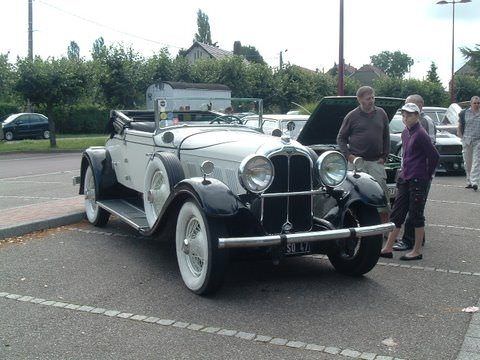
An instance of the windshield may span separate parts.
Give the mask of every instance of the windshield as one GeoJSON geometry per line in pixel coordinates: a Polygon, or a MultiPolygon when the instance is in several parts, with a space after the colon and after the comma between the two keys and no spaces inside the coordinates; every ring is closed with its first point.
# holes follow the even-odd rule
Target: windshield
{"type": "Polygon", "coordinates": [[[174,125],[187,124],[243,124],[242,118],[249,115],[255,115],[260,116],[263,112],[263,100],[255,98],[166,98],[162,99],[157,99],[155,103],[155,117],[158,118],[160,128],[174,125]]]}
{"type": "Polygon", "coordinates": [[[18,114],[14,114],[9,116],[4,120],[3,124],[7,124],[12,122],[13,121],[18,118],[18,114]]]}
{"type": "Polygon", "coordinates": [[[389,126],[391,134],[392,133],[402,133],[405,128],[405,126],[403,122],[402,117],[401,115],[395,115],[391,121],[389,126]]]}

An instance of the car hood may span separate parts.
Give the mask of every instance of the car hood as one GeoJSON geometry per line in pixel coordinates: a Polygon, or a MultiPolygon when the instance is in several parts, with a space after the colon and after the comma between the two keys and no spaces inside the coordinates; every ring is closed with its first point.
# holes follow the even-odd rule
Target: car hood
{"type": "MultiPolygon", "coordinates": [[[[321,100],[298,136],[297,141],[304,145],[332,144],[336,144],[336,139],[340,128],[344,118],[347,114],[358,106],[357,98],[353,96],[325,97],[321,100]]],[[[395,113],[404,103],[404,99],[397,98],[375,97],[375,105],[384,109],[386,112],[390,121],[393,117],[395,113]]]]}
{"type": "Polygon", "coordinates": [[[289,140],[287,144],[281,138],[268,135],[259,132],[245,127],[233,128],[223,127],[191,127],[179,128],[168,130],[174,134],[174,139],[173,143],[167,144],[163,143],[162,134],[155,136],[155,141],[157,145],[166,148],[176,149],[176,151],[180,151],[180,156],[190,156],[213,160],[220,160],[227,161],[231,163],[240,163],[247,155],[254,154],[265,154],[274,149],[280,149],[286,146],[292,146],[307,152],[304,146],[293,140],[289,140]]]}

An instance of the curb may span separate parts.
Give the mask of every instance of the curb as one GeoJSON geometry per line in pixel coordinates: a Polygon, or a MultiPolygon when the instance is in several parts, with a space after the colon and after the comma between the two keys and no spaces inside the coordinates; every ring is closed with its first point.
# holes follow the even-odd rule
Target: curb
{"type": "Polygon", "coordinates": [[[75,223],[82,221],[85,217],[85,212],[83,211],[62,216],[49,218],[50,219],[39,220],[27,223],[25,223],[0,229],[0,240],[11,237],[16,237],[20,236],[36,231],[41,230],[45,230],[51,228],[67,225],[75,223]]]}

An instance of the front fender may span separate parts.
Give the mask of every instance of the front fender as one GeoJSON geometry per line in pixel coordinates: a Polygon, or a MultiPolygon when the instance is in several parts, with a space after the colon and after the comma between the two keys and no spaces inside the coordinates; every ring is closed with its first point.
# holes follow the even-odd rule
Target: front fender
{"type": "Polygon", "coordinates": [[[166,232],[174,233],[174,228],[176,221],[176,217],[183,203],[188,199],[195,199],[199,204],[207,217],[225,218],[229,228],[229,232],[236,234],[240,234],[245,233],[250,234],[252,227],[258,232],[258,225],[252,216],[250,212],[238,197],[222,182],[216,179],[210,178],[205,180],[200,177],[196,177],[183,180],[176,184],[166,203],[160,214],[158,219],[153,228],[144,232],[145,235],[152,235],[166,229],[166,232]],[[243,229],[237,232],[238,223],[243,229]],[[243,225],[248,223],[249,226],[243,225]]]}
{"type": "Polygon", "coordinates": [[[222,217],[236,215],[239,211],[245,207],[239,198],[229,189],[227,185],[217,179],[211,178],[204,179],[200,177],[196,177],[180,181],[174,188],[175,193],[179,196],[183,193],[188,193],[196,198],[207,216],[218,217],[222,217]]]}
{"type": "Polygon", "coordinates": [[[367,205],[373,206],[378,208],[387,206],[387,199],[383,190],[376,180],[371,176],[365,173],[358,172],[354,174],[353,172],[348,172],[347,177],[342,185],[337,188],[344,190],[344,196],[341,200],[343,207],[348,208],[352,202],[359,201],[367,205]]]}

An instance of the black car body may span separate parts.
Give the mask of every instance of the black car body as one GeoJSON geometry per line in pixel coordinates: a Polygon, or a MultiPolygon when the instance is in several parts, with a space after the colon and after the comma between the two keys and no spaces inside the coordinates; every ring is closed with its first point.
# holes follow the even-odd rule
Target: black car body
{"type": "MultiPolygon", "coordinates": [[[[358,106],[357,98],[353,96],[345,96],[341,97],[325,97],[321,100],[305,125],[297,139],[301,144],[306,145],[313,149],[318,153],[328,150],[339,149],[336,140],[340,128],[344,118],[347,114],[358,106]]],[[[385,165],[387,176],[387,185],[391,202],[396,194],[396,184],[395,179],[397,170],[400,168],[400,158],[394,153],[389,155],[389,159],[385,165]]],[[[375,105],[384,109],[390,121],[400,106],[404,103],[404,99],[381,97],[375,97],[375,105]]]]}
{"type": "MultiPolygon", "coordinates": [[[[440,155],[439,165],[436,172],[439,173],[450,173],[463,172],[464,170],[462,151],[462,145],[460,139],[456,136],[446,131],[437,131],[436,138],[436,147],[440,155]]],[[[402,146],[401,134],[405,126],[403,123],[401,115],[395,115],[390,124],[391,153],[401,156],[402,146]]]]}
{"type": "Polygon", "coordinates": [[[0,135],[2,135],[4,139],[9,141],[11,140],[25,138],[35,138],[40,137],[46,139],[50,137],[48,118],[42,114],[34,113],[19,113],[11,115],[2,122],[0,135]]]}

